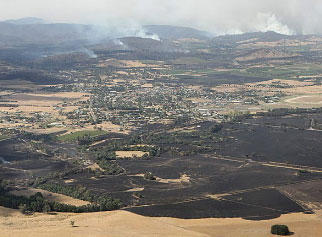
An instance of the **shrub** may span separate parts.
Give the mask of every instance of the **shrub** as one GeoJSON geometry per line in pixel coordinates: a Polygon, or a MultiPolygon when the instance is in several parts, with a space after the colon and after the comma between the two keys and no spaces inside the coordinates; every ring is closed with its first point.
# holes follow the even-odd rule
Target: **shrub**
{"type": "Polygon", "coordinates": [[[73,228],[75,224],[75,221],[70,221],[70,224],[73,228]]]}
{"type": "Polygon", "coordinates": [[[285,225],[273,225],[271,228],[271,233],[275,235],[280,235],[285,236],[290,234],[289,228],[285,225]]]}
{"type": "Polygon", "coordinates": [[[147,172],[144,174],[144,178],[147,180],[156,180],[156,178],[151,172],[147,172]]]}

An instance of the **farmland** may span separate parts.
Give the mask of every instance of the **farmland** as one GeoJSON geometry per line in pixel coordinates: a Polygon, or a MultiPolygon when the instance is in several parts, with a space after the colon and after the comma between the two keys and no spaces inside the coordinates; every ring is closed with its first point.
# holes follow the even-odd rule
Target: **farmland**
{"type": "MultiPolygon", "coordinates": [[[[301,218],[306,220],[318,218],[314,213],[320,213],[322,202],[321,192],[322,168],[322,118],[321,51],[312,44],[310,36],[300,37],[305,48],[298,49],[295,41],[288,40],[284,49],[278,40],[261,41],[260,37],[273,37],[267,33],[259,33],[255,44],[218,37],[207,40],[179,40],[174,43],[166,41],[156,42],[140,38],[129,38],[119,39],[129,47],[122,50],[96,44],[92,51],[98,56],[93,59],[78,53],[64,54],[16,63],[4,60],[0,80],[0,178],[5,186],[4,197],[24,196],[21,200],[32,207],[33,197],[38,191],[42,194],[41,204],[59,211],[86,212],[122,209],[113,213],[121,218],[137,218],[151,225],[150,220],[160,220],[184,226],[191,222],[187,229],[197,236],[210,231],[208,223],[236,220],[245,228],[251,223],[256,223],[261,227],[276,220],[287,220],[294,224],[301,218]]],[[[116,221],[109,212],[85,214],[58,213],[62,220],[69,221],[75,218],[83,229],[84,217],[94,218],[102,216],[108,220],[116,221]]],[[[37,224],[43,214],[37,213],[32,216],[37,224]]],[[[3,209],[15,218],[20,214],[3,209]]],[[[0,227],[6,223],[0,219],[0,227]]],[[[11,230],[7,225],[6,232],[11,230]]]]}

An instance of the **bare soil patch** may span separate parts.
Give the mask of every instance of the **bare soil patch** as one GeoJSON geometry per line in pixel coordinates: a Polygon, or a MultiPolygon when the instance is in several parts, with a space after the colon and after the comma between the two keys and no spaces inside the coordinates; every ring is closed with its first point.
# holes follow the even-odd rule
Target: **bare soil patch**
{"type": "Polygon", "coordinates": [[[188,175],[184,174],[182,175],[181,176],[181,177],[177,179],[167,179],[157,178],[156,180],[161,183],[169,183],[167,184],[172,183],[189,183],[190,181],[190,177],[188,175]]]}
{"type": "Polygon", "coordinates": [[[96,163],[93,164],[87,167],[88,168],[94,171],[98,170],[103,171],[105,171],[96,163]]]}
{"type": "Polygon", "coordinates": [[[120,158],[136,158],[134,157],[140,158],[144,156],[145,154],[149,154],[148,152],[136,151],[117,151],[115,152],[117,157],[120,158]]]}
{"type": "Polygon", "coordinates": [[[322,94],[318,95],[306,96],[300,96],[286,100],[286,102],[291,103],[296,103],[313,104],[322,104],[322,94]]]}

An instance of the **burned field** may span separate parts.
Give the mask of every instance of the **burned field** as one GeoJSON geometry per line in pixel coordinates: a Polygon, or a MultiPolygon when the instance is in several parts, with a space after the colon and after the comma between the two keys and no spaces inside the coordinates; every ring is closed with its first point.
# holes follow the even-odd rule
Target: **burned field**
{"type": "Polygon", "coordinates": [[[274,218],[286,213],[299,212],[307,210],[275,188],[290,184],[294,185],[322,178],[320,174],[309,174],[301,176],[295,171],[283,168],[267,167],[254,164],[243,167],[243,163],[219,160],[209,157],[187,157],[174,159],[160,156],[156,161],[123,161],[119,163],[126,169],[126,175],[104,177],[94,180],[83,175],[68,176],[76,182],[72,185],[83,185],[96,192],[101,193],[109,192],[113,197],[121,200],[126,205],[125,209],[138,214],[149,216],[163,216],[190,219],[214,217],[218,218],[241,217],[247,219],[261,219],[274,218]],[[166,182],[159,180],[146,180],[140,175],[149,170],[157,177],[162,177],[166,182]],[[189,177],[189,180],[178,181],[183,174],[189,177]]]}
{"type": "MultiPolygon", "coordinates": [[[[1,153],[0,166],[1,170],[0,175],[0,179],[5,180],[15,180],[20,184],[26,182],[34,177],[40,177],[45,176],[55,171],[67,169],[73,167],[67,162],[56,158],[51,154],[47,154],[41,151],[34,145],[35,141],[27,138],[26,136],[17,133],[17,136],[13,138],[6,140],[0,141],[0,147],[1,153]]],[[[63,147],[58,148],[63,151],[64,147],[63,147]]],[[[49,147],[53,147],[52,145],[49,147]]]]}
{"type": "Polygon", "coordinates": [[[25,161],[29,159],[38,159],[39,157],[39,153],[38,155],[32,152],[27,148],[28,146],[27,144],[23,142],[24,141],[16,137],[11,139],[5,140],[0,142],[1,156],[3,158],[3,162],[1,163],[10,163],[18,161],[25,161]]]}
{"type": "Polygon", "coordinates": [[[272,189],[250,192],[242,195],[232,195],[216,200],[211,198],[186,202],[172,204],[158,205],[154,205],[146,207],[137,207],[129,208],[128,210],[141,215],[163,217],[171,217],[187,219],[206,218],[228,218],[241,217],[250,220],[259,220],[276,218],[283,214],[295,212],[300,212],[304,211],[303,208],[298,205],[294,202],[277,191],[272,189]]]}
{"type": "Polygon", "coordinates": [[[82,187],[98,195],[109,194],[112,198],[122,200],[124,210],[147,216],[161,216],[189,219],[214,217],[219,218],[241,217],[245,219],[256,220],[275,218],[283,214],[297,212],[311,212],[320,207],[322,200],[317,190],[322,179],[321,146],[322,134],[318,127],[322,117],[320,113],[296,113],[289,115],[273,116],[266,114],[224,123],[220,126],[212,122],[200,123],[191,131],[181,130],[170,132],[168,126],[158,125],[157,133],[150,127],[139,134],[140,141],[148,145],[144,148],[160,147],[159,155],[147,158],[118,159],[114,156],[107,164],[113,164],[112,168],[122,167],[119,173],[112,175],[102,172],[98,167],[91,171],[86,167],[97,167],[82,163],[87,159],[93,164],[95,160],[94,151],[106,149],[106,146],[117,150],[125,144],[139,147],[143,145],[135,145],[133,135],[122,135],[122,139],[116,140],[112,137],[104,136],[104,142],[94,148],[52,140],[45,141],[41,147],[56,151],[51,154],[42,154],[26,145],[28,142],[22,138],[0,142],[3,161],[1,167],[1,178],[13,180],[20,185],[34,179],[42,184],[55,183],[65,187],[82,187]],[[153,175],[153,180],[144,177],[147,171],[153,175]],[[142,133],[153,133],[153,136],[148,135],[143,136],[142,133]],[[168,131],[161,135],[163,127],[168,131]],[[62,158],[65,151],[68,157],[62,158]]]}
{"type": "Polygon", "coordinates": [[[52,195],[56,193],[90,203],[89,207],[62,207],[50,210],[68,212],[88,212],[121,209],[149,217],[169,217],[187,219],[218,218],[243,218],[249,220],[263,220],[276,218],[284,214],[304,212],[311,213],[322,208],[321,184],[322,180],[322,109],[303,109],[320,107],[321,103],[321,57],[309,62],[306,54],[310,48],[302,52],[292,45],[284,46],[290,52],[284,55],[280,51],[279,39],[273,45],[259,34],[253,42],[269,46],[248,45],[248,40],[239,39],[230,43],[230,37],[220,40],[182,41],[141,39],[134,37],[118,39],[121,45],[93,45],[88,50],[93,56],[78,51],[44,57],[21,58],[19,52],[0,51],[0,56],[4,61],[0,63],[0,181],[4,181],[5,189],[19,193],[42,190],[52,195]],[[265,51],[256,47],[269,47],[265,51]]]}
{"type": "Polygon", "coordinates": [[[311,122],[321,124],[321,114],[300,114],[298,115],[279,117],[265,117],[242,121],[237,124],[229,125],[222,131],[224,136],[228,136],[233,137],[230,142],[223,145],[220,149],[219,154],[237,157],[246,157],[256,161],[267,162],[278,162],[301,166],[307,166],[314,167],[318,169],[322,168],[322,158],[321,160],[322,148],[320,145],[322,140],[322,130],[312,127],[311,122]]]}

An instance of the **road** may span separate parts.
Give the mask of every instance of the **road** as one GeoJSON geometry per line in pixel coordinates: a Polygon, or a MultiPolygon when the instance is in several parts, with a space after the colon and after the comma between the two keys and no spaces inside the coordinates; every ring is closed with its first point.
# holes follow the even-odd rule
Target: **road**
{"type": "Polygon", "coordinates": [[[283,168],[287,169],[296,170],[301,171],[299,170],[306,171],[312,173],[322,173],[322,168],[317,167],[305,166],[289,164],[285,163],[273,162],[270,161],[266,162],[255,161],[251,159],[231,157],[232,156],[225,156],[215,155],[217,156],[211,155],[206,155],[206,157],[213,159],[229,161],[234,162],[241,163],[245,164],[246,163],[256,164],[264,166],[274,167],[279,168],[283,168]]]}

